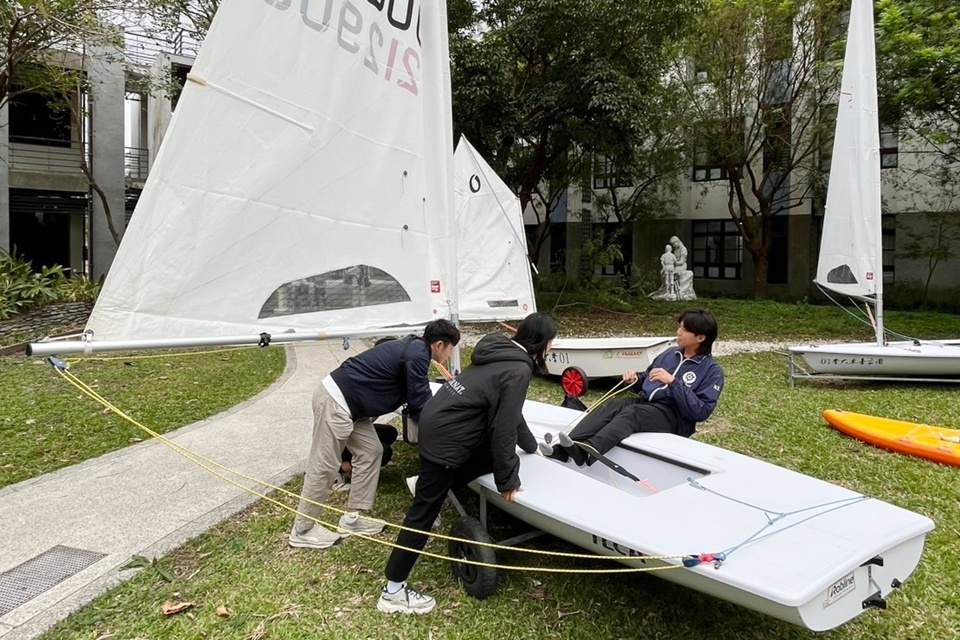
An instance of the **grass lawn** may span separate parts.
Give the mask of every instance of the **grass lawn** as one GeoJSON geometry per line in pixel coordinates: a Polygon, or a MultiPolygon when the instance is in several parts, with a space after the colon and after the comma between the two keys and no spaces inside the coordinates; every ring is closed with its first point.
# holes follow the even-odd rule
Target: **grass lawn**
{"type": "MultiPolygon", "coordinates": [[[[107,355],[102,359],[82,359],[70,366],[72,371],[119,407],[150,428],[163,433],[219,413],[255,395],[276,380],[283,371],[286,361],[283,349],[244,348],[203,354],[189,353],[107,355]]],[[[0,357],[0,487],[11,484],[101,455],[139,441],[144,435],[139,429],[105,410],[60,378],[44,358],[0,357]]]]}
{"type": "MultiPolygon", "coordinates": [[[[423,617],[384,616],[374,609],[389,548],[354,538],[325,551],[289,549],[285,543],[292,515],[281,507],[262,501],[157,562],[175,578],[168,583],[156,569],[149,567],[84,607],[45,634],[42,638],[229,638],[257,640],[261,638],[491,638],[495,637],[721,639],[811,638],[813,633],[646,575],[583,575],[501,572],[497,592],[487,601],[472,600],[454,583],[447,563],[424,557],[415,569],[410,582],[438,598],[438,611],[423,617]],[[176,598],[195,603],[190,611],[165,618],[160,611],[162,602],[176,598]],[[217,607],[226,607],[232,614],[218,617],[217,607]]],[[[960,426],[960,387],[950,385],[836,384],[786,386],[784,360],[773,353],[723,356],[727,384],[717,412],[697,435],[699,439],[830,481],[930,516],[938,527],[928,538],[920,566],[903,588],[890,596],[888,611],[870,611],[837,630],[817,636],[827,638],[946,638],[960,631],[960,492],[957,488],[960,470],[872,448],[830,429],[819,415],[824,408],[838,408],[945,426],[960,426]]],[[[721,320],[721,339],[867,338],[867,333],[821,307],[705,300],[721,320]]],[[[567,335],[673,331],[676,305],[646,304],[633,315],[605,314],[587,306],[557,307],[561,325],[567,335]]],[[[416,472],[415,450],[400,444],[394,462],[383,471],[375,515],[399,523],[410,501],[402,477],[416,472]]],[[[960,318],[941,314],[890,314],[889,322],[899,331],[930,337],[960,334],[960,318]]],[[[589,568],[611,566],[592,560],[574,561],[509,552],[497,552],[500,563],[589,568]]],[[[493,509],[490,529],[495,539],[525,531],[524,525],[493,509]]],[[[555,381],[536,380],[529,395],[536,400],[557,401],[561,394],[555,381]]],[[[543,549],[578,551],[548,536],[530,544],[543,549]]],[[[126,409],[138,400],[135,393],[125,399],[107,390],[103,376],[100,391],[126,409]]],[[[112,421],[86,404],[86,421],[112,421]]],[[[427,549],[443,554],[446,544],[433,539],[427,549]]],[[[154,428],[158,419],[138,412],[137,417],[154,428]]],[[[453,511],[444,512],[444,529],[455,519],[453,511]]],[[[790,571],[790,558],[777,558],[784,571],[790,571]]],[[[332,504],[341,506],[345,496],[336,493],[332,504]]],[[[380,539],[391,543],[395,533],[387,531],[380,539]]],[[[297,493],[299,479],[286,487],[297,493]]],[[[183,400],[172,403],[181,412],[183,400]]],[[[280,496],[290,506],[295,500],[280,496]]]]}

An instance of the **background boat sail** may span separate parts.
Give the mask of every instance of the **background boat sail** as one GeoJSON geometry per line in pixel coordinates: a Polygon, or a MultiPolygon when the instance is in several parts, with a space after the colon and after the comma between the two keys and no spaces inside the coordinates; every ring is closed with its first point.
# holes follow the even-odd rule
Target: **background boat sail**
{"type": "Polygon", "coordinates": [[[255,342],[262,331],[281,341],[290,330],[305,338],[369,334],[398,326],[420,324],[438,317],[456,317],[457,292],[452,177],[452,133],[445,3],[431,3],[423,13],[417,0],[379,3],[344,3],[332,12],[333,2],[246,1],[223,1],[186,84],[156,162],[86,328],[89,338],[81,342],[36,343],[29,350],[36,354],[131,348],[255,342]]]}
{"type": "Polygon", "coordinates": [[[502,180],[465,137],[461,136],[454,156],[458,278],[460,299],[459,316],[462,322],[483,322],[520,319],[537,310],[519,197],[502,180]]]}
{"type": "MultiPolygon", "coordinates": [[[[887,340],[884,325],[882,251],[880,150],[873,6],[871,0],[853,0],[851,10],[839,98],[833,150],[818,264],[815,282],[824,289],[866,302],[874,308],[873,321],[876,341],[872,343],[849,343],[790,347],[791,352],[800,356],[814,373],[858,377],[883,376],[932,377],[941,376],[960,377],[960,344],[951,341],[887,340]]],[[[805,377],[792,370],[791,377],[805,377]]]]}

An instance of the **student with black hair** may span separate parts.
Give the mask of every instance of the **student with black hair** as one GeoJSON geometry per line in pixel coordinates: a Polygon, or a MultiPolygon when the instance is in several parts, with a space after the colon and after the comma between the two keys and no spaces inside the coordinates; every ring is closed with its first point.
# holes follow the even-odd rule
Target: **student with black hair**
{"type": "Polygon", "coordinates": [[[362,518],[361,513],[373,507],[384,450],[371,419],[394,411],[405,403],[412,419],[416,419],[431,395],[428,374],[431,359],[439,363],[447,360],[460,339],[460,332],[451,322],[442,319],[427,323],[422,337],[411,335],[402,339],[387,341],[348,359],[322,380],[312,399],[314,422],[312,445],[307,459],[300,504],[288,542],[289,546],[324,549],[350,534],[373,535],[383,530],[381,524],[362,518]],[[327,501],[342,463],[342,453],[346,446],[351,452],[352,477],[346,507],[349,512],[341,517],[336,532],[314,522],[325,512],[321,505],[327,501]]]}
{"type": "Polygon", "coordinates": [[[523,319],[512,339],[496,333],[483,337],[474,348],[471,365],[454,379],[447,381],[423,409],[419,423],[420,472],[416,482],[414,497],[385,570],[387,581],[377,605],[378,610],[387,613],[427,613],[435,607],[435,600],[408,586],[406,580],[427,540],[427,534],[439,514],[449,489],[463,486],[480,476],[492,472],[498,490],[506,501],[514,502],[521,489],[520,459],[516,451],[517,446],[528,453],[536,453],[536,441],[523,418],[522,409],[529,384],[535,370],[545,371],[544,357],[557,333],[557,324],[548,316],[535,312],[523,319]]]}
{"type": "Polygon", "coordinates": [[[557,444],[540,443],[540,450],[543,455],[565,461],[571,458],[579,465],[594,461],[587,451],[594,450],[603,455],[632,433],[645,432],[671,433],[686,437],[694,435],[696,423],[706,420],[715,408],[723,387],[723,370],[710,354],[718,333],[717,321],[709,311],[702,309],[687,310],[678,317],[677,346],[660,353],[642,375],[628,370],[623,376],[624,382],[639,383],[638,395],[608,402],[589,414],[568,434],[560,432],[557,444]]]}

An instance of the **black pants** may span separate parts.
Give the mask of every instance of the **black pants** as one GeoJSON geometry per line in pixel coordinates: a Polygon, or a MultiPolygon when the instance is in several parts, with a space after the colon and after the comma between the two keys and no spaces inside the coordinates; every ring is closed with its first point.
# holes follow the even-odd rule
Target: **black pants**
{"type": "Polygon", "coordinates": [[[601,407],[587,415],[570,433],[571,439],[588,443],[602,454],[610,450],[631,434],[641,432],[654,432],[679,434],[677,413],[670,407],[663,404],[638,401],[634,398],[623,398],[604,403],[601,407]]]}
{"type": "Polygon", "coordinates": [[[420,457],[420,472],[416,486],[414,498],[402,526],[419,531],[401,530],[397,538],[396,545],[417,550],[411,551],[394,548],[389,558],[385,571],[387,580],[398,582],[406,580],[410,573],[427,541],[427,534],[439,514],[450,489],[464,486],[473,480],[492,471],[492,461],[488,447],[484,447],[483,452],[476,453],[460,467],[450,468],[420,457]]]}

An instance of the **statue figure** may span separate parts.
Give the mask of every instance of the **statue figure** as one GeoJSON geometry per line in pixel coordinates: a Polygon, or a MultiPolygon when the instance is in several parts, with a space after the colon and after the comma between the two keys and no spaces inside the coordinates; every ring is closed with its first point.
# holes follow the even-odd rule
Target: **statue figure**
{"type": "Polygon", "coordinates": [[[687,259],[688,253],[686,248],[677,236],[672,236],[660,259],[662,283],[662,287],[650,295],[653,299],[662,300],[692,300],[697,298],[693,287],[693,272],[687,269],[687,259]]]}

